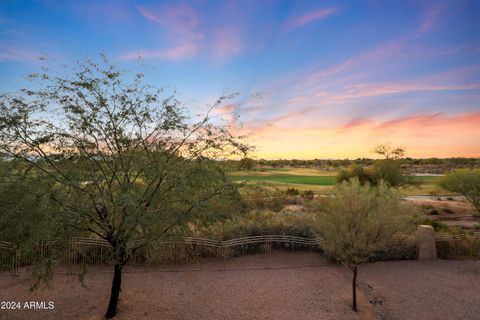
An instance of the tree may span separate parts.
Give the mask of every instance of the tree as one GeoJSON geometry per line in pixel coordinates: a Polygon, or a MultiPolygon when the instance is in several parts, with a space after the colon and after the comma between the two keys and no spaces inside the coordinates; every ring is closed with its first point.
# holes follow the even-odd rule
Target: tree
{"type": "Polygon", "coordinates": [[[358,271],[358,267],[363,263],[367,262],[377,253],[388,248],[397,235],[406,229],[408,224],[406,219],[408,210],[405,204],[400,201],[400,195],[394,190],[382,182],[376,187],[361,184],[356,178],[349,182],[344,182],[336,186],[331,198],[327,202],[325,208],[320,212],[317,227],[318,232],[325,240],[323,245],[325,250],[353,272],[352,287],[352,309],[357,312],[356,286],[358,271]]]}
{"type": "Polygon", "coordinates": [[[373,152],[383,156],[387,160],[396,160],[400,159],[404,157],[406,151],[404,147],[395,147],[390,144],[392,143],[384,143],[386,144],[381,144],[374,147],[373,152]]]}
{"type": "Polygon", "coordinates": [[[237,194],[235,186],[214,159],[235,155],[245,157],[250,149],[230,132],[228,127],[211,121],[210,112],[232,96],[223,96],[198,120],[187,118],[185,108],[172,96],[163,97],[163,90],[143,83],[143,73],[130,74],[120,70],[104,58],[102,62],[78,62],[71,75],[67,76],[46,69],[29,77],[33,85],[16,93],[0,94],[0,156],[8,161],[20,165],[8,175],[24,177],[20,187],[42,181],[42,188],[34,191],[36,199],[45,200],[58,211],[56,218],[64,223],[65,227],[80,233],[93,235],[107,241],[111,245],[114,274],[106,318],[114,317],[121,288],[122,269],[134,252],[143,244],[128,245],[140,237],[149,243],[207,212],[205,206],[220,197],[233,197],[237,194]]]}
{"type": "Polygon", "coordinates": [[[405,148],[401,147],[394,147],[390,144],[382,144],[374,147],[374,152],[385,157],[383,159],[375,160],[371,167],[365,167],[357,163],[352,164],[349,168],[340,170],[337,175],[337,182],[349,181],[353,178],[357,178],[361,184],[367,184],[376,185],[382,181],[392,187],[398,187],[417,184],[413,179],[402,170],[402,159],[405,154],[405,148]]]}
{"type": "Polygon", "coordinates": [[[241,159],[238,166],[239,170],[249,171],[254,170],[256,165],[256,161],[254,159],[248,158],[245,158],[241,159]]]}
{"type": "Polygon", "coordinates": [[[480,170],[478,169],[475,170],[471,169],[460,169],[452,172],[439,179],[439,185],[443,188],[449,191],[461,194],[474,206],[476,210],[480,213],[480,170]]]}

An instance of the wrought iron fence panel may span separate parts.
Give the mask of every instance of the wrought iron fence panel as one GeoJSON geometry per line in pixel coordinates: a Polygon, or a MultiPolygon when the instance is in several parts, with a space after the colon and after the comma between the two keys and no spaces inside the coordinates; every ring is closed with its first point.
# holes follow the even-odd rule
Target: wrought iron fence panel
{"type": "Polygon", "coordinates": [[[451,235],[435,235],[435,241],[437,252],[437,257],[444,259],[462,259],[467,258],[480,259],[480,232],[475,232],[471,234],[466,233],[451,235]]]}
{"type": "MultiPolygon", "coordinates": [[[[143,240],[139,240],[129,243],[128,248],[131,253],[128,263],[124,267],[124,272],[175,271],[203,271],[293,267],[320,266],[328,263],[323,254],[321,247],[322,239],[316,238],[307,238],[279,235],[267,235],[233,239],[223,241],[194,237],[160,240],[149,243],[143,240]]],[[[40,243],[38,247],[28,250],[16,248],[9,242],[0,242],[0,271],[4,274],[23,274],[31,272],[33,267],[43,259],[52,263],[55,267],[54,272],[59,273],[78,274],[86,271],[93,272],[111,272],[113,260],[110,245],[104,240],[85,238],[72,238],[67,243],[54,239],[40,243]]]]}

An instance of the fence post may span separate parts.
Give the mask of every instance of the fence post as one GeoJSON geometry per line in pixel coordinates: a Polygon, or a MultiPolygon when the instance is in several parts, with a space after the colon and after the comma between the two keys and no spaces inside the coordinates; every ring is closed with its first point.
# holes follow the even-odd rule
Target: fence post
{"type": "Polygon", "coordinates": [[[417,260],[432,259],[437,259],[437,253],[435,244],[434,231],[432,226],[426,225],[420,225],[417,229],[416,234],[417,260]]]}

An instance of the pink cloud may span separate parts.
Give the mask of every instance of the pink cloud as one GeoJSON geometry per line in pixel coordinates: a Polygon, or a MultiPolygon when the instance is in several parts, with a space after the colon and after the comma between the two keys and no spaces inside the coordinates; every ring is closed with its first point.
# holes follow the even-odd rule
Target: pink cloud
{"type": "Polygon", "coordinates": [[[437,85],[427,84],[407,83],[405,84],[389,84],[385,85],[377,84],[357,84],[349,86],[343,92],[337,93],[333,93],[328,97],[332,100],[338,101],[345,100],[368,97],[372,97],[403,93],[414,92],[442,91],[471,90],[480,89],[480,84],[476,83],[461,85],[437,85]]]}
{"type": "Polygon", "coordinates": [[[185,4],[173,6],[164,6],[153,9],[142,6],[136,6],[142,16],[152,23],[160,25],[166,32],[167,37],[171,43],[171,47],[156,49],[141,49],[123,54],[119,58],[122,60],[131,60],[141,58],[145,59],[176,60],[190,58],[197,54],[201,46],[199,42],[205,36],[198,30],[199,21],[197,13],[189,6],[185,4]]]}
{"type": "Polygon", "coordinates": [[[340,128],[339,132],[343,132],[348,130],[353,129],[367,125],[371,124],[373,121],[372,119],[360,118],[356,118],[349,121],[340,128]]]}
{"type": "Polygon", "coordinates": [[[180,45],[176,47],[164,49],[152,50],[141,50],[133,52],[128,53],[120,56],[120,60],[133,60],[141,58],[142,59],[149,59],[172,60],[177,60],[192,57],[196,55],[198,48],[195,44],[189,43],[191,44],[180,45]]]}
{"type": "Polygon", "coordinates": [[[325,9],[322,9],[302,15],[294,18],[290,20],[285,23],[285,27],[290,30],[292,30],[303,26],[314,21],[326,18],[332,15],[336,12],[337,12],[337,8],[329,8],[325,9]]]}
{"type": "Polygon", "coordinates": [[[420,30],[423,34],[424,33],[431,31],[435,25],[436,24],[437,24],[443,11],[444,11],[444,6],[442,5],[437,5],[430,7],[426,8],[426,10],[422,18],[420,30]]]}
{"type": "Polygon", "coordinates": [[[45,58],[46,56],[37,52],[12,46],[7,45],[3,45],[0,54],[0,61],[15,61],[30,62],[34,62],[45,58]]]}
{"type": "Polygon", "coordinates": [[[149,9],[143,6],[138,6],[139,12],[148,20],[154,23],[162,25],[166,29],[170,31],[174,37],[181,36],[190,40],[198,39],[203,37],[202,34],[195,31],[199,24],[198,14],[189,6],[185,4],[181,4],[173,7],[164,6],[156,9],[149,9]]]}
{"type": "Polygon", "coordinates": [[[435,113],[431,114],[423,114],[404,117],[399,118],[383,122],[377,125],[374,129],[381,129],[379,130],[386,129],[412,127],[423,127],[435,124],[441,118],[442,114],[440,113],[435,113]]]}
{"type": "Polygon", "coordinates": [[[238,29],[231,27],[225,27],[227,28],[222,28],[215,31],[213,39],[212,46],[213,57],[219,59],[234,55],[243,50],[243,46],[238,29]]]}

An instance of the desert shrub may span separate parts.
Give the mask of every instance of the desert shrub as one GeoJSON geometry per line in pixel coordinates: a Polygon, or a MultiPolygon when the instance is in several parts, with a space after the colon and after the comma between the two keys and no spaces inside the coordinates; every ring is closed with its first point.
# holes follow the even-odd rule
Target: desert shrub
{"type": "Polygon", "coordinates": [[[304,209],[305,211],[313,214],[314,213],[322,212],[326,207],[328,204],[328,198],[326,197],[321,196],[319,197],[313,199],[313,200],[305,202],[304,205],[304,209]]]}
{"type": "Polygon", "coordinates": [[[293,188],[288,188],[285,193],[288,196],[298,196],[300,193],[298,189],[291,187],[293,188]]]}
{"type": "Polygon", "coordinates": [[[312,229],[313,216],[302,212],[293,212],[286,210],[279,213],[268,210],[253,210],[247,213],[225,221],[220,221],[214,224],[209,227],[199,231],[198,235],[209,238],[220,240],[225,240],[244,237],[267,235],[284,235],[306,237],[314,237],[315,235],[312,229]]]}
{"type": "Polygon", "coordinates": [[[336,178],[337,183],[341,183],[345,181],[349,181],[353,179],[357,179],[362,185],[367,184],[374,184],[376,180],[375,174],[372,170],[357,164],[352,164],[349,168],[340,170],[339,171],[336,178]]]}
{"type": "Polygon", "coordinates": [[[429,219],[425,219],[423,222],[423,224],[432,226],[433,227],[435,232],[448,232],[449,230],[449,229],[448,225],[440,221],[434,221],[429,219]]]}
{"type": "Polygon", "coordinates": [[[299,196],[294,196],[296,197],[288,197],[286,200],[286,204],[291,205],[302,205],[304,200],[303,198],[299,196]]]}
{"type": "Polygon", "coordinates": [[[432,205],[428,204],[424,204],[423,206],[422,204],[422,210],[425,214],[430,215],[438,215],[439,213],[432,205]]]}
{"type": "Polygon", "coordinates": [[[452,214],[455,212],[449,208],[446,207],[442,209],[443,211],[443,212],[447,213],[452,214]]]}
{"type": "Polygon", "coordinates": [[[472,170],[464,169],[462,170],[457,170],[448,174],[440,179],[438,183],[441,187],[451,192],[459,193],[465,197],[476,209],[480,214],[480,170],[472,170]]]}
{"type": "Polygon", "coordinates": [[[427,211],[435,208],[431,205],[429,204],[424,204],[423,206],[422,204],[422,210],[423,208],[426,212],[427,211]]]}
{"type": "Polygon", "coordinates": [[[314,195],[315,195],[313,191],[311,190],[307,190],[303,192],[302,195],[303,198],[309,201],[314,199],[314,195]]]}
{"type": "Polygon", "coordinates": [[[387,248],[376,252],[370,257],[369,261],[372,262],[380,261],[403,260],[412,260],[416,259],[416,246],[415,241],[407,240],[399,240],[398,242],[394,242],[387,248]]]}

